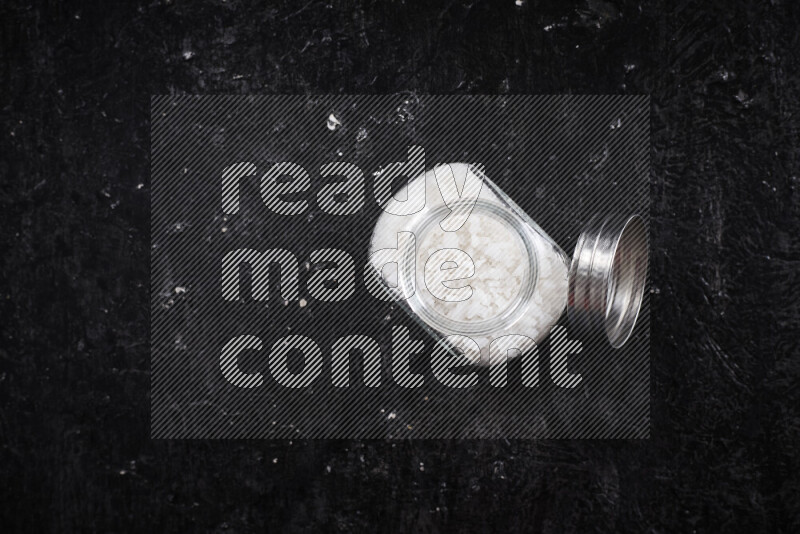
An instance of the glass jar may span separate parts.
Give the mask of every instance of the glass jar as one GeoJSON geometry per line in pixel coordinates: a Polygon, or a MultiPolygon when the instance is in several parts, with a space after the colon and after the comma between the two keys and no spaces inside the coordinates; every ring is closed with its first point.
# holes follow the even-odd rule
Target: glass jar
{"type": "Polygon", "coordinates": [[[631,336],[641,304],[647,271],[647,238],[644,222],[640,216],[594,216],[579,237],[572,259],[515,203],[475,165],[454,163],[437,166],[407,183],[405,201],[393,195],[387,199],[373,232],[367,269],[372,274],[371,293],[387,300],[396,300],[435,337],[444,339],[473,363],[488,364],[497,358],[514,356],[543,341],[567,310],[572,333],[587,341],[591,337],[602,333],[613,347],[620,348],[631,336]]]}

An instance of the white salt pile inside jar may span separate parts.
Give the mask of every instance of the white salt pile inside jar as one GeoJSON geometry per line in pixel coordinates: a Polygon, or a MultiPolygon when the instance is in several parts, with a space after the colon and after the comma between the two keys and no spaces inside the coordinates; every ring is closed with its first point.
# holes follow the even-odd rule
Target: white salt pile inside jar
{"type": "MultiPolygon", "coordinates": [[[[481,209],[472,214],[460,230],[446,233],[438,224],[431,224],[418,235],[417,251],[417,265],[424,265],[426,273],[425,282],[419,286],[420,297],[424,304],[451,321],[470,326],[498,316],[509,309],[520,295],[520,290],[530,277],[529,255],[524,242],[516,232],[510,231],[506,223],[489,212],[481,209]],[[452,299],[436,298],[429,286],[429,280],[433,278],[443,262],[450,261],[457,265],[461,256],[457,251],[466,252],[474,266],[466,273],[471,275],[468,281],[469,297],[460,301],[456,293],[452,299]]],[[[448,295],[456,292],[444,285],[437,295],[448,295]]]]}
{"type": "Polygon", "coordinates": [[[623,225],[607,218],[593,231],[582,235],[572,265],[566,254],[539,226],[476,167],[462,163],[439,165],[409,182],[407,191],[425,191],[425,207],[411,214],[402,216],[404,199],[389,198],[373,231],[370,262],[375,274],[380,273],[390,295],[403,303],[408,312],[437,337],[449,336],[450,345],[474,363],[489,364],[498,357],[515,356],[541,342],[564,313],[569,301],[583,323],[604,328],[613,346],[620,346],[630,334],[640,305],[647,263],[646,242],[643,225],[638,217],[626,218],[623,225]],[[403,248],[402,243],[414,245],[413,251],[392,267],[378,251],[403,248]],[[614,257],[625,252],[625,262],[614,271],[614,257]],[[615,299],[613,290],[618,285],[627,293],[615,299]],[[626,250],[616,250],[627,234],[626,250]],[[508,348],[519,349],[515,354],[506,354],[508,348]]]}

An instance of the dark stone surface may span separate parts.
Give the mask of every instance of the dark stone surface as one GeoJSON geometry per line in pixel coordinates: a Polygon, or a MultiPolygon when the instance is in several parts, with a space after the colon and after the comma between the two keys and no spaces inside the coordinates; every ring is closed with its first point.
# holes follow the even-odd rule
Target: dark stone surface
{"type": "Polygon", "coordinates": [[[0,155],[3,261],[0,276],[0,524],[3,531],[273,531],[795,532],[800,529],[799,307],[800,266],[800,19],[796,3],[787,1],[624,4],[593,0],[577,3],[454,1],[440,5],[393,2],[339,6],[338,2],[215,2],[5,2],[2,6],[2,125],[0,155]],[[646,441],[178,442],[149,440],[148,268],[149,228],[149,95],[159,93],[647,93],[652,95],[652,438],[646,441]]]}

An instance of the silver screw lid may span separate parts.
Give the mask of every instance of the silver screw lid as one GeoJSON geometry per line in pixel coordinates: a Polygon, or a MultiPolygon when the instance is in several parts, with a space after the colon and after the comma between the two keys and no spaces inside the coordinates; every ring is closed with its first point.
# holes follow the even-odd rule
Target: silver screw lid
{"type": "Polygon", "coordinates": [[[613,348],[620,348],[631,336],[641,307],[648,267],[648,243],[646,227],[642,218],[637,215],[621,216],[594,216],[578,238],[569,273],[569,290],[568,313],[570,326],[576,330],[576,334],[584,337],[605,335],[613,348]]]}

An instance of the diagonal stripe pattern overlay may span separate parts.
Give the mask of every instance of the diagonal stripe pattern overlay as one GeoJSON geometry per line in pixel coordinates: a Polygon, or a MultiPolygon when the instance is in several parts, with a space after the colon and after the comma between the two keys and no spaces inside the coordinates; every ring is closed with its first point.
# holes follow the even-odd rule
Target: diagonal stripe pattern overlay
{"type": "Polygon", "coordinates": [[[403,194],[405,176],[397,172],[399,161],[426,170],[445,162],[475,163],[571,257],[581,230],[595,214],[638,214],[649,224],[649,96],[434,96],[401,94],[376,96],[157,96],[151,99],[151,436],[157,438],[648,438],[650,425],[649,326],[649,280],[635,330],[626,344],[615,351],[604,338],[577,339],[564,315],[545,342],[516,351],[526,332],[511,332],[502,367],[460,366],[444,381],[438,353],[456,363],[470,359],[470,339],[460,339],[464,354],[456,353],[378,287],[366,268],[373,227],[382,211],[377,198],[403,194]]]}

